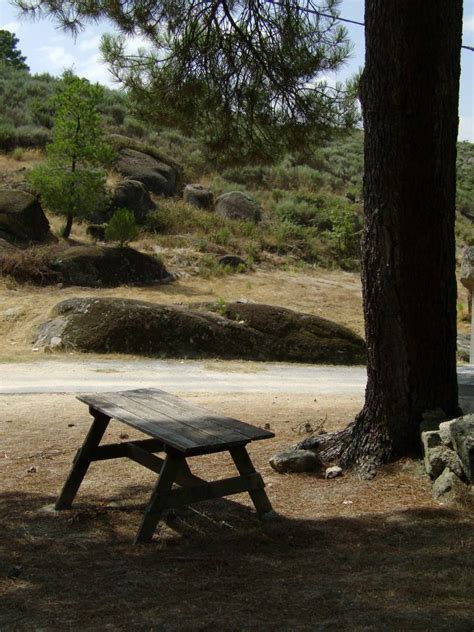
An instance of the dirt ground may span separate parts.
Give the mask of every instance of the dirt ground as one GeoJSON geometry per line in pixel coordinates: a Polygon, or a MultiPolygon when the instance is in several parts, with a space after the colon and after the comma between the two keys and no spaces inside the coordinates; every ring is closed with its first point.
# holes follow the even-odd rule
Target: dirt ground
{"type": "MultiPolygon", "coordinates": [[[[306,427],[342,428],[361,409],[362,398],[336,398],[332,396],[185,394],[192,401],[257,425],[269,424],[277,437],[250,445],[251,454],[267,485],[268,494],[279,517],[260,525],[245,494],[171,513],[151,545],[131,545],[156,475],[125,459],[93,464],[71,511],[53,512],[51,508],[90,423],[87,408],[71,395],[4,396],[0,398],[0,631],[47,630],[309,630],[313,631],[444,630],[474,630],[474,546],[473,513],[469,505],[446,507],[431,499],[430,485],[418,462],[406,460],[384,468],[373,481],[360,481],[354,473],[329,481],[315,474],[277,475],[267,463],[271,455],[304,438],[306,427]]],[[[44,352],[33,350],[34,331],[56,303],[67,298],[92,295],[119,296],[169,303],[241,298],[280,305],[326,317],[363,333],[359,275],[327,271],[260,271],[210,280],[184,275],[174,284],[145,288],[90,289],[82,288],[34,288],[0,280],[0,363],[36,358],[44,352]]],[[[192,471],[209,480],[234,474],[230,459],[223,454],[191,459],[192,471]]],[[[104,440],[115,442],[134,434],[126,427],[114,421],[104,440]]]]}
{"type": "MultiPolygon", "coordinates": [[[[249,451],[267,486],[267,492],[279,517],[260,525],[245,494],[172,512],[150,545],[131,545],[156,475],[125,459],[92,464],[71,511],[54,512],[50,509],[65,479],[73,457],[89,426],[88,408],[70,395],[3,396],[0,401],[0,522],[2,528],[0,578],[0,630],[335,630],[473,630],[474,550],[473,512],[468,507],[446,507],[432,501],[429,482],[418,462],[406,460],[384,468],[373,481],[360,481],[354,473],[328,481],[316,474],[279,475],[268,465],[269,456],[302,439],[308,422],[314,429],[323,422],[327,430],[337,429],[352,419],[362,404],[361,398],[337,398],[326,396],[186,394],[190,401],[258,425],[270,424],[276,438],[251,444],[249,451]]],[[[193,472],[210,479],[234,475],[235,470],[226,454],[189,459],[193,472]]],[[[113,421],[104,441],[118,441],[135,436],[128,427],[113,421]]]]}

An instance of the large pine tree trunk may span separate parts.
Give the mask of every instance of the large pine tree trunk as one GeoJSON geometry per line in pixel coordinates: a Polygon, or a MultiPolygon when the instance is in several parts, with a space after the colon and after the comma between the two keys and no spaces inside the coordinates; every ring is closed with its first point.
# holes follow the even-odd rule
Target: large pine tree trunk
{"type": "Polygon", "coordinates": [[[458,412],[456,365],[456,299],[454,223],[455,215],[455,173],[462,16],[462,0],[366,0],[366,63],[361,86],[365,135],[365,231],[363,241],[363,276],[364,311],[368,354],[368,382],[365,405],[350,430],[350,441],[344,446],[343,461],[347,464],[379,463],[414,453],[419,449],[419,423],[423,412],[440,407],[450,417],[458,412]]]}

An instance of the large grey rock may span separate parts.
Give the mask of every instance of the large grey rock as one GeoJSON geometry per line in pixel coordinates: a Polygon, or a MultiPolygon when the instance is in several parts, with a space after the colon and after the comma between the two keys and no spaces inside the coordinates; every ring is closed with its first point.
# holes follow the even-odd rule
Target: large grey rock
{"type": "Polygon", "coordinates": [[[207,188],[199,184],[189,184],[184,188],[183,195],[183,200],[190,204],[199,208],[205,209],[209,209],[212,207],[213,199],[213,195],[211,191],[207,188]]]}
{"type": "Polygon", "coordinates": [[[443,502],[455,502],[461,499],[466,492],[466,486],[457,475],[448,469],[445,469],[433,484],[432,493],[434,499],[443,502]]]}
{"type": "Polygon", "coordinates": [[[461,275],[460,279],[462,284],[470,291],[474,291],[474,246],[468,246],[464,251],[462,259],[461,268],[461,275]]]}
{"type": "Polygon", "coordinates": [[[61,337],[63,348],[102,353],[109,352],[160,355],[171,357],[213,357],[255,360],[311,362],[315,363],[350,364],[350,357],[360,359],[364,353],[363,341],[332,323],[313,317],[270,306],[254,304],[253,319],[239,317],[239,304],[226,305],[222,313],[216,313],[202,306],[182,306],[162,305],[146,302],[115,298],[86,298],[82,299],[69,299],[56,305],[50,321],[41,327],[36,346],[50,346],[52,336],[61,337]],[[317,324],[320,329],[320,338],[311,334],[311,329],[317,324]],[[299,334],[306,344],[299,347],[295,341],[299,334]],[[334,337],[328,346],[329,338],[334,337]],[[267,317],[270,312],[274,318],[267,317]]]}
{"type": "Polygon", "coordinates": [[[323,464],[316,452],[308,450],[294,449],[274,455],[269,462],[272,468],[279,473],[302,472],[312,472],[322,470],[323,464]]]}
{"type": "Polygon", "coordinates": [[[117,185],[112,194],[111,205],[106,219],[110,219],[114,211],[121,208],[126,208],[131,211],[134,215],[137,223],[143,223],[150,211],[157,207],[151,198],[149,192],[144,184],[138,180],[124,179],[117,185]]]}
{"type": "Polygon", "coordinates": [[[439,427],[439,435],[442,443],[449,447],[453,447],[452,441],[451,430],[451,426],[454,420],[449,420],[451,421],[446,421],[441,423],[439,427]]]}
{"type": "Polygon", "coordinates": [[[129,248],[116,248],[93,246],[87,247],[75,247],[65,250],[51,262],[50,267],[57,275],[57,279],[66,284],[91,287],[115,287],[121,285],[143,285],[172,280],[172,277],[157,259],[129,248]]]}
{"type": "Polygon", "coordinates": [[[421,432],[421,436],[424,453],[427,454],[430,449],[440,445],[442,443],[439,431],[434,430],[430,431],[421,432]]]}
{"type": "Polygon", "coordinates": [[[461,463],[458,456],[455,451],[443,445],[441,445],[430,449],[425,454],[425,467],[428,474],[433,478],[437,478],[446,468],[453,472],[458,476],[462,476],[463,470],[461,463]]]}
{"type": "Polygon", "coordinates": [[[365,343],[362,339],[347,328],[325,319],[285,308],[267,304],[234,302],[223,305],[218,302],[203,305],[204,308],[218,313],[222,316],[264,334],[271,349],[265,352],[275,360],[354,365],[366,363],[365,343]]]}
{"type": "Polygon", "coordinates": [[[53,238],[50,232],[50,228],[49,223],[37,198],[30,194],[22,191],[10,189],[0,189],[0,238],[14,244],[26,245],[30,243],[39,243],[49,241],[53,238]]]}
{"type": "Polygon", "coordinates": [[[465,474],[471,484],[474,484],[474,413],[460,418],[453,421],[450,428],[453,445],[460,459],[465,474]]]}
{"type": "Polygon", "coordinates": [[[177,173],[175,169],[169,165],[159,161],[151,155],[129,148],[125,148],[120,150],[118,159],[115,165],[116,170],[125,177],[140,182],[145,185],[148,190],[159,195],[171,196],[176,193],[177,181],[177,173]]]}
{"type": "Polygon", "coordinates": [[[468,333],[458,332],[457,337],[457,353],[458,359],[465,362],[469,362],[470,356],[470,334],[468,333]]]}
{"type": "Polygon", "coordinates": [[[226,218],[247,221],[259,222],[261,218],[261,211],[258,202],[249,194],[237,191],[222,194],[217,199],[215,205],[215,211],[226,218]]]}

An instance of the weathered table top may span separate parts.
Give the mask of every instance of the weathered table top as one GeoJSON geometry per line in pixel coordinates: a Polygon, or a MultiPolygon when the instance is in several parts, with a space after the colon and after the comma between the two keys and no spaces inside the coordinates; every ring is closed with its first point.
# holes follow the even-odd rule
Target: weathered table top
{"type": "Polygon", "coordinates": [[[166,445],[186,455],[211,452],[244,445],[251,441],[272,438],[273,433],[229,417],[220,416],[206,409],[190,403],[159,389],[139,389],[119,392],[80,394],[77,398],[108,417],[117,419],[161,441],[166,445]]]}

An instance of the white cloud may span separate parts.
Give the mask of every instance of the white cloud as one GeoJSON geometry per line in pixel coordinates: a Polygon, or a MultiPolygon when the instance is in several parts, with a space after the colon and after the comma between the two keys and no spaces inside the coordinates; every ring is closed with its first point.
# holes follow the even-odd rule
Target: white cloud
{"type": "Polygon", "coordinates": [[[12,22],[1,24],[0,27],[3,30],[9,31],[13,33],[16,35],[20,32],[21,28],[21,24],[18,22],[12,21],[12,22]]]}
{"type": "Polygon", "coordinates": [[[50,67],[50,71],[53,75],[57,71],[73,67],[75,60],[74,56],[70,53],[62,46],[41,46],[39,49],[40,54],[42,54],[50,67]]]}
{"type": "Polygon", "coordinates": [[[75,71],[79,76],[87,78],[90,81],[94,83],[99,83],[111,87],[117,87],[117,85],[108,69],[108,67],[103,61],[101,55],[98,53],[78,61],[75,67],[75,71]]]}
{"type": "Polygon", "coordinates": [[[97,33],[97,35],[84,39],[81,38],[81,41],[78,41],[77,48],[81,51],[85,52],[92,51],[98,51],[100,46],[101,39],[101,35],[97,33]]]}
{"type": "Polygon", "coordinates": [[[132,36],[128,36],[126,39],[125,48],[128,54],[136,54],[140,48],[141,49],[147,50],[151,48],[152,46],[149,40],[143,36],[136,35],[132,36]]]}
{"type": "Polygon", "coordinates": [[[474,15],[469,15],[471,16],[466,17],[463,22],[463,33],[467,35],[468,34],[474,34],[474,15]]]}
{"type": "Polygon", "coordinates": [[[468,140],[466,141],[474,142],[474,115],[472,116],[461,116],[459,122],[458,140],[463,141],[468,140]]]}

